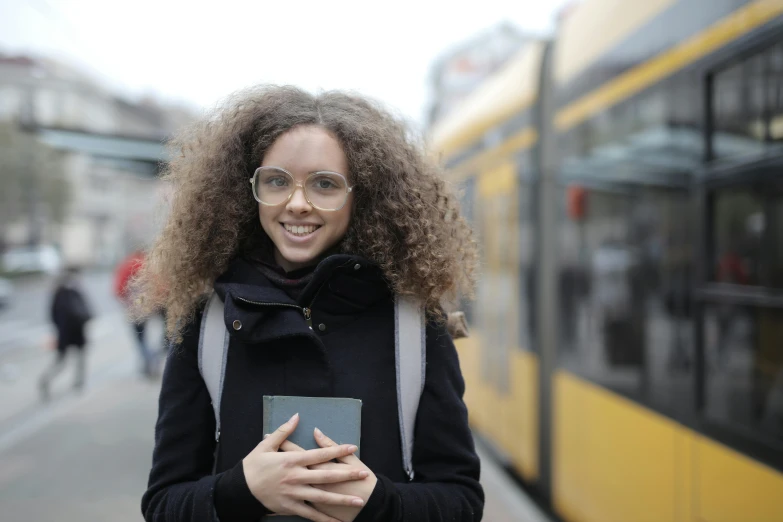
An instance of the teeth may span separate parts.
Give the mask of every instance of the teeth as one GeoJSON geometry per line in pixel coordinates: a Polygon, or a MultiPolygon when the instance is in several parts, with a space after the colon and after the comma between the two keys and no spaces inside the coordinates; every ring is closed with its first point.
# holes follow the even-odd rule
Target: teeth
{"type": "Polygon", "coordinates": [[[285,229],[291,233],[295,235],[308,235],[314,232],[319,227],[314,225],[295,226],[287,225],[289,224],[284,224],[285,229]]]}

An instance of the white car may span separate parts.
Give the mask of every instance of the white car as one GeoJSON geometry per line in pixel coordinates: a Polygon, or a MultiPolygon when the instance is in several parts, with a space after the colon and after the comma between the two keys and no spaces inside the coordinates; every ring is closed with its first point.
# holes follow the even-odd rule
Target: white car
{"type": "Polygon", "coordinates": [[[40,245],[33,247],[19,247],[10,249],[3,254],[2,259],[2,266],[6,272],[43,272],[49,274],[54,274],[60,271],[62,267],[62,259],[57,249],[50,245],[40,245]]]}

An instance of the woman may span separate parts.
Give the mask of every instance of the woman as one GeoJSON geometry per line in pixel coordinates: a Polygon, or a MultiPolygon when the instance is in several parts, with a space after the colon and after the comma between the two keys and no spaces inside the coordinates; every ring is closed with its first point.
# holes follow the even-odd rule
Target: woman
{"type": "Polygon", "coordinates": [[[166,365],[161,392],[153,464],[142,507],[146,520],[159,522],[256,520],[267,514],[294,514],[316,522],[355,521],[479,521],[484,507],[478,464],[462,399],[464,386],[454,345],[445,328],[441,303],[471,292],[476,256],[474,243],[453,195],[403,124],[363,98],[335,92],[315,96],[291,87],[266,87],[243,92],[174,141],[175,152],[166,177],[175,189],[170,216],[138,279],[140,315],[165,307],[169,337],[177,343],[166,365]],[[334,444],[325,434],[313,434],[321,449],[305,451],[285,440],[299,422],[296,416],[265,439],[262,399],[267,394],[362,399],[361,461],[353,454],[355,447],[334,444]],[[395,376],[394,294],[417,297],[427,308],[425,385],[419,402],[413,457],[415,479],[409,482],[402,465],[395,376]],[[221,429],[218,441],[208,392],[198,370],[197,349],[204,304],[213,290],[223,302],[230,337],[221,404],[221,429]]]}

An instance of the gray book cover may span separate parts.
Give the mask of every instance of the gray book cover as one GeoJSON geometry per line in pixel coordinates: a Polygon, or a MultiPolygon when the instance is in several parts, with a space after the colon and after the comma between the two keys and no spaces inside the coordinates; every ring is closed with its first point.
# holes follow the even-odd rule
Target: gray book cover
{"type": "MultiPolygon", "coordinates": [[[[300,418],[297,428],[287,439],[307,450],[319,448],[313,433],[316,427],[338,444],[353,444],[360,448],[361,418],[362,400],[346,398],[280,396],[263,396],[263,433],[270,433],[289,420],[294,414],[299,413],[300,418]]],[[[261,518],[265,522],[301,522],[307,520],[297,516],[272,515],[261,518]]],[[[355,454],[359,456],[359,449],[355,454]]]]}

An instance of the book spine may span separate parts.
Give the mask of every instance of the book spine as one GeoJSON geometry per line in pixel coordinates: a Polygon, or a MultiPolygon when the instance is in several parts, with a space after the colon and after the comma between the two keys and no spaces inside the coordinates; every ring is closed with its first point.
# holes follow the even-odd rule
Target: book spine
{"type": "Polygon", "coordinates": [[[271,425],[272,411],[273,401],[274,397],[270,396],[263,396],[263,424],[270,433],[275,429],[271,425]]]}

